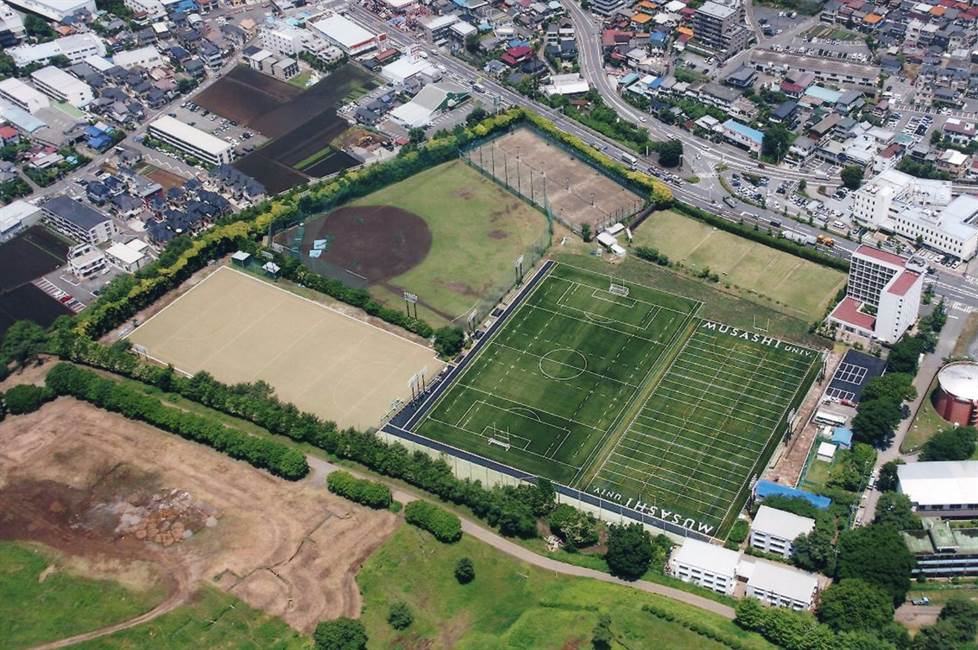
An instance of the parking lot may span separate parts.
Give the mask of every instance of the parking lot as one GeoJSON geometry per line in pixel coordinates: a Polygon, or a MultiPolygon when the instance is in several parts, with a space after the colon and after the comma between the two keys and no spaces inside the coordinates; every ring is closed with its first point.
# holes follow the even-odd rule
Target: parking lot
{"type": "Polygon", "coordinates": [[[211,134],[234,145],[236,150],[236,157],[240,157],[259,147],[267,141],[265,137],[255,131],[244,128],[233,121],[220,116],[196,105],[191,99],[179,106],[175,106],[169,113],[171,117],[211,134]]]}

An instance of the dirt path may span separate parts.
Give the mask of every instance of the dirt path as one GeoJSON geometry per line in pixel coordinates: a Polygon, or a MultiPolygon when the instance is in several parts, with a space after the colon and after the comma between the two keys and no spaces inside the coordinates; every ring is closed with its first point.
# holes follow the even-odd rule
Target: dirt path
{"type": "Polygon", "coordinates": [[[35,646],[30,650],[49,650],[66,647],[123,631],[154,620],[182,605],[194,592],[192,585],[188,582],[176,590],[164,601],[151,610],[129,620],[82,634],[77,635],[39,646],[35,646]]]}
{"type": "MultiPolygon", "coordinates": [[[[485,543],[519,560],[546,570],[570,576],[588,578],[619,585],[670,598],[733,620],[735,613],[733,608],[707,598],[678,589],[642,580],[629,582],[599,571],[565,563],[540,555],[517,544],[504,537],[485,528],[465,517],[460,517],[463,531],[485,543]]],[[[343,468],[316,457],[307,456],[315,484],[324,485],[326,475],[337,469],[343,469],[361,477],[376,480],[376,477],[366,475],[356,471],[343,468]]],[[[394,498],[404,504],[420,498],[413,493],[391,486],[394,498]]]]}

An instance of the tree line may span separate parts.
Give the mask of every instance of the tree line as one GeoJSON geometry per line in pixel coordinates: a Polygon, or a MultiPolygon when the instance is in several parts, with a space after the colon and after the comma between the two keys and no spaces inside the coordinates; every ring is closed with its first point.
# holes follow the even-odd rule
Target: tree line
{"type": "Polygon", "coordinates": [[[158,400],[112,380],[104,378],[94,372],[62,361],[50,371],[46,378],[46,387],[56,395],[71,396],[132,419],[139,420],[192,441],[201,443],[288,480],[297,480],[305,476],[309,470],[305,456],[299,451],[279,442],[256,437],[228,427],[215,419],[165,406],[158,400]]]}
{"type": "Polygon", "coordinates": [[[358,478],[343,470],[335,470],[328,475],[326,481],[329,491],[360,504],[375,509],[386,509],[392,504],[392,496],[389,487],[378,482],[358,478]]]}

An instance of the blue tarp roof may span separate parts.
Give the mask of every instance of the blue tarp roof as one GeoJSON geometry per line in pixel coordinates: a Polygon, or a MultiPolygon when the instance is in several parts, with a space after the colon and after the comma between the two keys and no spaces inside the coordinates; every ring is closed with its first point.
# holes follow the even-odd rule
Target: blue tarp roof
{"type": "Polygon", "coordinates": [[[826,509],[831,505],[832,501],[827,497],[816,495],[806,491],[765,480],[761,480],[755,485],[754,492],[759,499],[777,495],[792,498],[803,498],[807,500],[815,507],[822,510],[826,509]]]}
{"type": "Polygon", "coordinates": [[[728,119],[723,124],[724,127],[736,132],[753,141],[758,144],[762,143],[764,137],[762,132],[732,119],[728,119]]]}
{"type": "Polygon", "coordinates": [[[852,445],[853,432],[849,429],[845,427],[837,427],[833,429],[832,442],[843,445],[848,447],[852,445]]]}
{"type": "Polygon", "coordinates": [[[665,33],[659,32],[654,30],[650,35],[649,39],[651,43],[664,43],[667,37],[665,33]]]}
{"type": "Polygon", "coordinates": [[[805,94],[833,104],[841,97],[842,93],[838,91],[815,85],[809,87],[805,90],[805,94]]]}

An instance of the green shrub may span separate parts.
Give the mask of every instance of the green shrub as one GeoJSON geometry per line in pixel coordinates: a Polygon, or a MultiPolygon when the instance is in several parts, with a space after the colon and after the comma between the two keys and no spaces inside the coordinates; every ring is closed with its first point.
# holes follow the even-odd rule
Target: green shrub
{"type": "Polygon", "coordinates": [[[740,544],[746,539],[749,532],[749,525],[747,521],[740,519],[738,519],[731,528],[731,529],[728,535],[728,540],[736,544],[740,544]]]}
{"type": "Polygon", "coordinates": [[[462,557],[457,562],[454,569],[454,575],[457,581],[461,584],[467,584],[471,582],[475,579],[475,572],[473,563],[471,559],[467,557],[462,557]]]}
{"type": "Polygon", "coordinates": [[[377,482],[358,478],[343,470],[336,470],[328,475],[326,480],[329,491],[333,493],[374,509],[385,509],[389,507],[392,501],[391,492],[387,486],[377,482]]]}
{"type": "Polygon", "coordinates": [[[6,411],[13,415],[25,414],[38,410],[42,405],[56,397],[53,391],[47,388],[30,384],[23,384],[12,387],[4,394],[4,402],[6,411]]]}
{"type": "Polygon", "coordinates": [[[410,626],[413,621],[413,615],[408,605],[402,601],[396,601],[390,607],[388,615],[388,623],[396,630],[403,630],[410,626]]]}
{"type": "Polygon", "coordinates": [[[405,518],[408,523],[428,531],[440,541],[446,543],[453,543],[459,540],[462,535],[460,518],[455,515],[427,501],[418,500],[410,503],[404,508],[405,518]]]}

